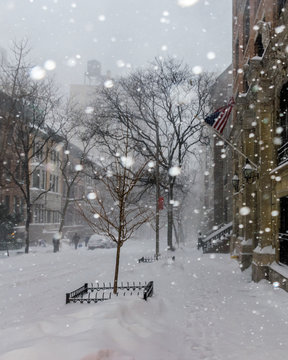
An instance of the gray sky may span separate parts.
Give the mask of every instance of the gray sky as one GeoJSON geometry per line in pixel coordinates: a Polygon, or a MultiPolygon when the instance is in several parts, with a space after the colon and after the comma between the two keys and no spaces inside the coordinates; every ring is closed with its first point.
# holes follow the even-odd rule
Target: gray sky
{"type": "Polygon", "coordinates": [[[46,60],[54,60],[56,67],[54,71],[58,81],[65,85],[72,83],[83,83],[88,60],[95,59],[101,62],[103,74],[110,70],[114,76],[123,73],[131,68],[145,65],[156,56],[172,55],[182,59],[192,67],[200,65],[206,69],[219,72],[225,69],[231,62],[231,48],[232,0],[226,0],[45,0],[0,0],[0,46],[9,49],[13,40],[20,40],[24,37],[28,37],[32,50],[32,55],[36,65],[43,66],[46,60]]]}

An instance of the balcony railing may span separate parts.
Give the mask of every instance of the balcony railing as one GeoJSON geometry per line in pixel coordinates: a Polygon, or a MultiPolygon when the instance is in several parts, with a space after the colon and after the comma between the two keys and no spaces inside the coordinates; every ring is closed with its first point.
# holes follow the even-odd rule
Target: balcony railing
{"type": "Polygon", "coordinates": [[[280,165],[286,162],[287,160],[288,162],[288,142],[285,142],[284,145],[281,146],[278,150],[278,165],[280,165]]]}

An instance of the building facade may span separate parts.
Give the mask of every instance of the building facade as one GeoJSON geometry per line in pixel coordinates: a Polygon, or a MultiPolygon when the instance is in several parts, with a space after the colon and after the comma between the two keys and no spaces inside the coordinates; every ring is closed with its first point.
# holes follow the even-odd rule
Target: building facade
{"type": "MultiPolygon", "coordinates": [[[[37,135],[31,133],[31,143],[28,142],[28,150],[25,155],[22,145],[17,137],[10,98],[0,91],[0,194],[0,204],[8,214],[13,215],[17,220],[15,231],[15,240],[25,238],[25,222],[27,218],[28,206],[31,206],[30,215],[29,237],[31,245],[41,239],[52,243],[53,234],[59,230],[60,222],[66,200],[64,174],[69,181],[69,175],[64,167],[65,150],[59,136],[52,137],[46,142],[46,133],[37,129],[37,135]],[[24,170],[26,157],[28,165],[24,170]]],[[[87,224],[77,211],[76,201],[82,200],[87,190],[87,184],[94,180],[80,171],[77,180],[73,184],[63,230],[64,235],[77,231],[84,233],[87,229],[87,224]]],[[[77,146],[69,144],[69,160],[71,171],[76,173],[75,166],[81,162],[82,152],[77,146]]],[[[0,234],[0,242],[6,241],[7,236],[0,234]]]]}
{"type": "MultiPolygon", "coordinates": [[[[229,138],[231,131],[231,115],[224,130],[223,137],[218,136],[216,131],[209,128],[207,131],[213,136],[209,136],[210,140],[210,144],[205,148],[204,157],[205,167],[203,183],[203,219],[204,219],[201,231],[203,233],[204,239],[212,237],[214,232],[218,232],[232,222],[232,199],[233,195],[232,178],[232,153],[230,148],[222,138],[229,138]]],[[[231,65],[217,77],[215,82],[211,89],[211,112],[227,104],[232,95],[232,65],[231,65]]],[[[219,247],[219,243],[217,246],[210,246],[212,250],[219,247]]],[[[214,245],[212,240],[211,245],[214,245]]]]}
{"type": "MultiPolygon", "coordinates": [[[[288,206],[288,80],[287,74],[288,30],[286,26],[288,22],[288,2],[284,0],[233,0],[233,94],[236,103],[233,114],[233,129],[230,137],[238,150],[233,152],[233,173],[239,180],[239,184],[235,188],[233,199],[233,225],[232,252],[236,254],[243,269],[252,266],[252,277],[255,282],[265,278],[271,280],[280,279],[283,266],[288,265],[288,222],[287,218],[288,206]]],[[[285,287],[286,281],[280,280],[280,286],[285,287]]]]}

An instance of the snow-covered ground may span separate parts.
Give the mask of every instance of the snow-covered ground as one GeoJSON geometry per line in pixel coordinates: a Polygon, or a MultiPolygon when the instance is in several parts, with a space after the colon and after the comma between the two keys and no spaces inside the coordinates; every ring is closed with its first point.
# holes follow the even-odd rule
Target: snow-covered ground
{"type": "Polygon", "coordinates": [[[65,293],[75,290],[86,282],[113,281],[115,249],[99,249],[90,251],[83,247],[76,251],[66,245],[56,255],[51,248],[31,248],[31,254],[6,257],[0,256],[0,289],[1,293],[0,308],[1,321],[0,346],[0,360],[133,360],[196,360],[200,359],[215,360],[239,359],[252,360],[271,360],[286,359],[288,347],[287,341],[288,325],[288,294],[282,290],[275,288],[264,281],[258,284],[251,282],[249,270],[241,273],[236,261],[230,259],[230,255],[204,255],[193,248],[177,249],[175,262],[168,259],[152,263],[136,263],[140,257],[154,255],[154,245],[153,241],[131,240],[122,247],[120,281],[154,281],[155,295],[146,302],[138,297],[120,297],[99,303],[82,304],[78,303],[65,304],[65,293]]]}

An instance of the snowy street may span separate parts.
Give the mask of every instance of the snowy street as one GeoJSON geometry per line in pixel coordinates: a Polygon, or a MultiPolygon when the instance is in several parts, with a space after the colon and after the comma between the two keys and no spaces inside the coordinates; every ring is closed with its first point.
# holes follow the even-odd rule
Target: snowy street
{"type": "Polygon", "coordinates": [[[186,360],[195,359],[220,360],[224,359],[273,360],[285,358],[287,352],[288,306],[288,294],[264,281],[258,284],[250,282],[249,270],[241,273],[236,261],[225,255],[203,254],[195,249],[189,248],[179,249],[174,253],[176,261],[168,259],[150,263],[136,263],[141,256],[153,256],[154,246],[152,241],[129,240],[122,249],[120,281],[143,282],[153,280],[155,295],[146,302],[136,296],[117,297],[105,302],[88,304],[72,303],[65,306],[65,293],[73,291],[87,282],[108,282],[113,280],[115,249],[100,249],[89,251],[83,247],[76,251],[66,245],[55,255],[50,248],[31,248],[31,254],[7,257],[1,256],[0,262],[1,310],[1,335],[0,360],[59,360],[63,359],[76,360],[145,360],[186,360]]]}

